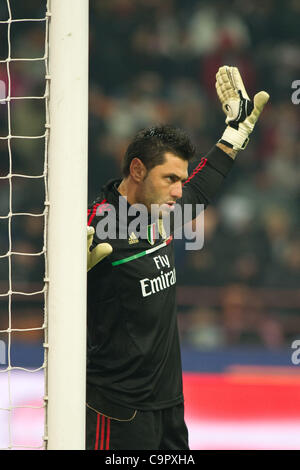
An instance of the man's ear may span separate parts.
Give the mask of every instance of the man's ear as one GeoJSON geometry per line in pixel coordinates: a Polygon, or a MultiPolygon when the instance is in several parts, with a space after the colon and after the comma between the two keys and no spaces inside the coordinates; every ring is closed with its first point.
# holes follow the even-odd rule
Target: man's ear
{"type": "Polygon", "coordinates": [[[147,170],[145,166],[141,160],[137,157],[136,157],[134,158],[133,158],[130,164],[130,174],[134,181],[138,183],[144,180],[145,177],[147,173],[147,170]]]}

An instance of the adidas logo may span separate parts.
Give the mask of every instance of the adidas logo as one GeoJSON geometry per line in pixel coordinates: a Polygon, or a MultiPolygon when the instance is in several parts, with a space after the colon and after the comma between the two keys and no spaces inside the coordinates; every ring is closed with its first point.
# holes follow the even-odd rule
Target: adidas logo
{"type": "Polygon", "coordinates": [[[139,242],[139,240],[135,234],[136,233],[132,232],[128,240],[129,245],[130,244],[134,244],[139,242]]]}

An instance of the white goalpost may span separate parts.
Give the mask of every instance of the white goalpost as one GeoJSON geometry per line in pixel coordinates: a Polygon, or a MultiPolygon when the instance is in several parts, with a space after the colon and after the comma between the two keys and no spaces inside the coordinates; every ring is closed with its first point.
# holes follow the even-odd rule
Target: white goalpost
{"type": "Polygon", "coordinates": [[[0,222],[7,223],[8,241],[7,253],[0,252],[0,261],[7,261],[8,270],[7,289],[0,291],[0,301],[7,302],[6,326],[0,330],[0,334],[7,336],[7,344],[0,338],[0,385],[5,384],[0,393],[0,424],[4,423],[0,432],[0,449],[30,448],[52,450],[85,450],[86,333],[86,222],[87,200],[88,104],[88,64],[89,0],[40,0],[38,7],[46,14],[41,18],[15,18],[10,0],[6,0],[7,18],[0,18],[0,24],[7,27],[7,58],[0,58],[0,65],[5,66],[7,79],[7,91],[0,79],[0,104],[5,104],[7,111],[7,135],[0,137],[2,143],[7,145],[8,163],[8,173],[0,176],[0,183],[8,184],[8,212],[0,215],[0,222]],[[45,126],[42,135],[14,135],[12,103],[31,100],[45,104],[45,126]],[[45,49],[43,57],[15,57],[12,46],[12,25],[40,24],[45,26],[45,49]],[[13,334],[39,331],[43,336],[43,364],[34,370],[16,364],[12,354],[13,334]],[[14,96],[13,64],[18,61],[33,66],[39,62],[45,66],[45,91],[43,96],[14,96]],[[39,253],[14,251],[12,223],[21,216],[31,219],[38,217],[43,219],[43,248],[39,253]],[[15,288],[12,269],[15,258],[22,256],[34,257],[43,256],[45,261],[45,278],[41,279],[44,289],[34,290],[33,284],[28,290],[15,288]],[[16,140],[22,147],[22,142],[45,141],[43,174],[14,172],[14,153],[13,144],[16,140]],[[45,196],[43,212],[37,213],[32,210],[14,211],[13,198],[16,178],[28,181],[39,180],[43,183],[45,196]],[[26,299],[44,298],[43,324],[32,327],[15,328],[13,302],[16,296],[26,299]],[[31,445],[26,442],[26,422],[20,440],[13,431],[16,413],[21,409],[44,412],[44,436],[41,430],[40,441],[43,445],[31,445]],[[44,371],[44,381],[43,404],[27,401],[17,402],[12,390],[17,384],[24,384],[28,377],[39,376],[44,371]]]}
{"type": "Polygon", "coordinates": [[[49,69],[50,81],[49,120],[50,124],[49,145],[49,203],[48,236],[48,362],[47,387],[48,402],[47,409],[47,449],[85,449],[85,386],[86,364],[86,228],[87,182],[88,110],[88,0],[50,0],[49,7],[51,15],[49,29],[49,69]]]}

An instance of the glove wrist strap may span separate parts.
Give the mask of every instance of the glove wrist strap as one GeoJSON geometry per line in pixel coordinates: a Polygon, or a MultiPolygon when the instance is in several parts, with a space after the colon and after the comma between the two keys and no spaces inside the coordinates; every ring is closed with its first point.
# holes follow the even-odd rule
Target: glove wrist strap
{"type": "Polygon", "coordinates": [[[237,130],[229,126],[227,126],[219,142],[224,143],[222,144],[228,145],[235,150],[241,150],[245,149],[249,141],[248,134],[242,129],[237,130]]]}

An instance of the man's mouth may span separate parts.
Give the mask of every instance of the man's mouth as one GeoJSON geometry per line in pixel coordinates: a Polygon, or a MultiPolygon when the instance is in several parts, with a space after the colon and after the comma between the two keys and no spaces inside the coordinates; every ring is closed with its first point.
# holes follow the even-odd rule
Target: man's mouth
{"type": "Polygon", "coordinates": [[[174,210],[175,205],[175,201],[169,201],[164,204],[171,210],[174,210]]]}

